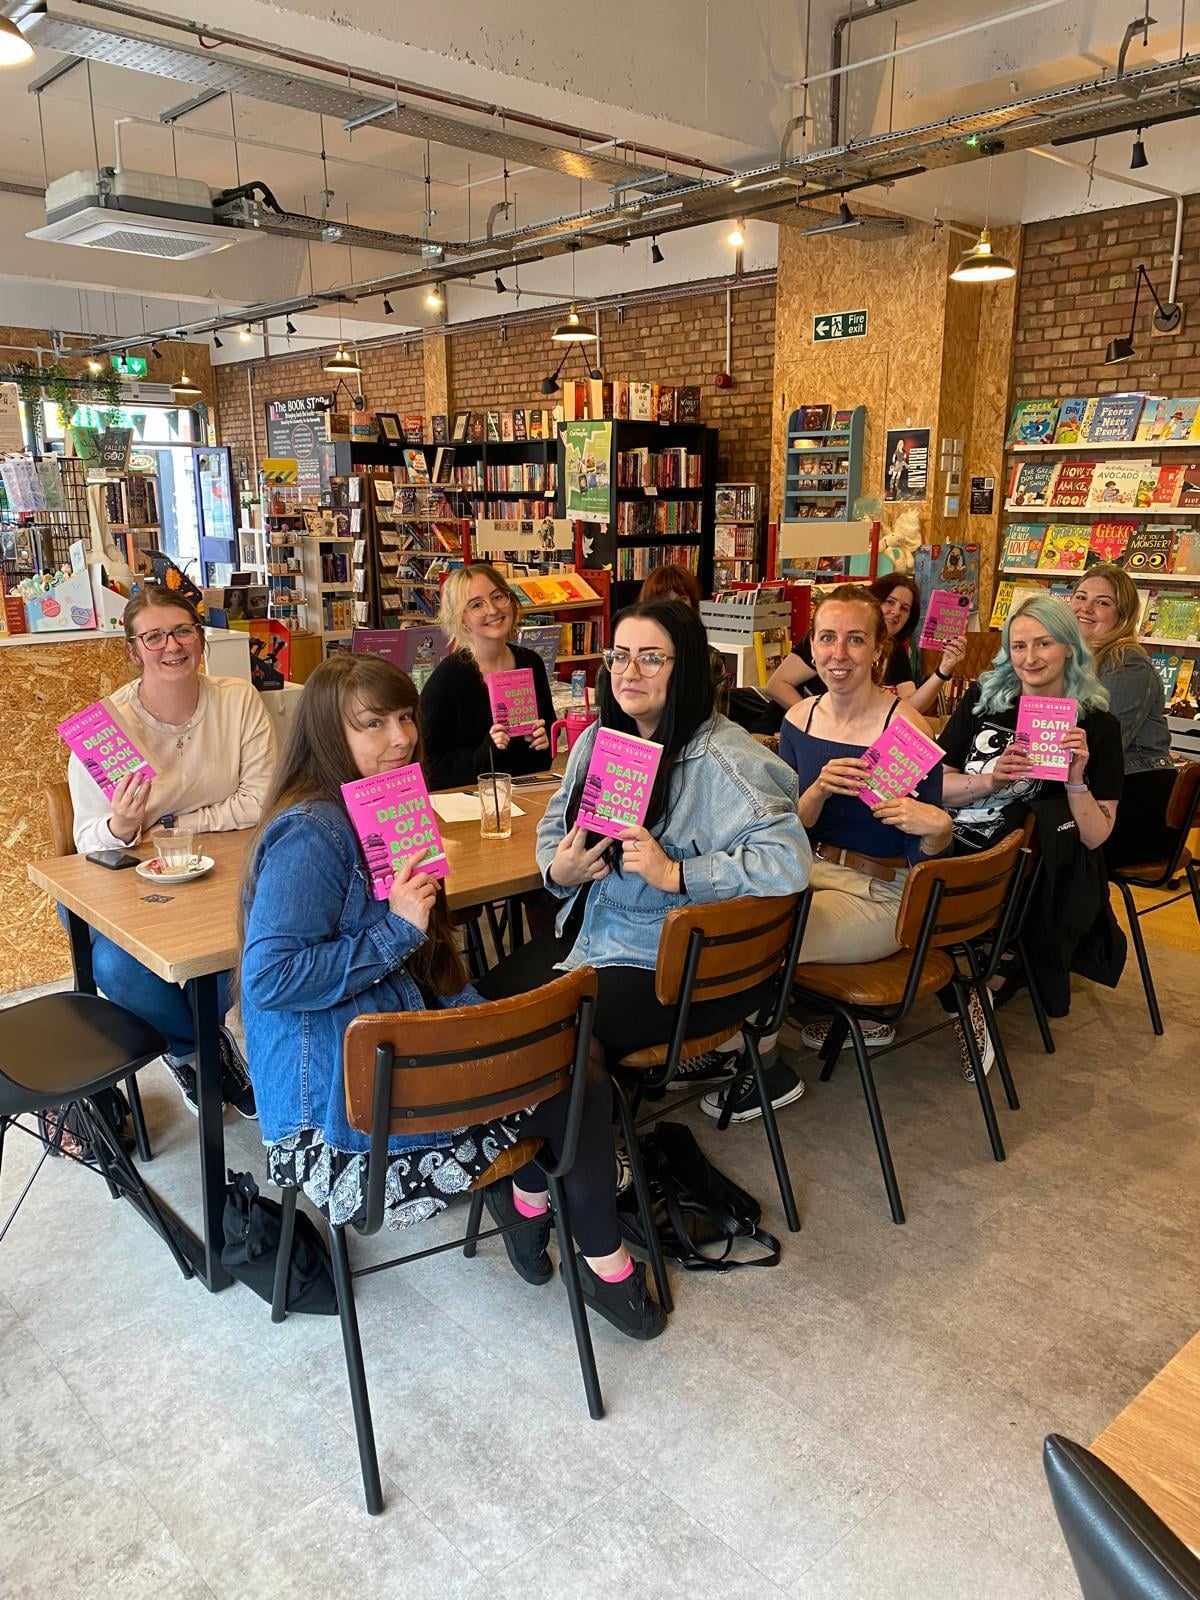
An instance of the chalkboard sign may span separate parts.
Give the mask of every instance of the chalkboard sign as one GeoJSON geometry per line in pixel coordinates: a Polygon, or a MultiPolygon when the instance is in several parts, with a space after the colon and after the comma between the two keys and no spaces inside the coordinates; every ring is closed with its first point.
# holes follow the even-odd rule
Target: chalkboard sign
{"type": "Polygon", "coordinates": [[[133,432],[131,428],[118,428],[105,428],[100,434],[98,444],[100,465],[109,469],[123,471],[128,466],[133,432]]]}
{"type": "Polygon", "coordinates": [[[298,483],[304,497],[318,498],[328,487],[333,454],[326,440],[325,413],[329,409],[331,397],[327,394],[272,399],[266,402],[267,456],[273,458],[293,458],[298,464],[298,483]]]}

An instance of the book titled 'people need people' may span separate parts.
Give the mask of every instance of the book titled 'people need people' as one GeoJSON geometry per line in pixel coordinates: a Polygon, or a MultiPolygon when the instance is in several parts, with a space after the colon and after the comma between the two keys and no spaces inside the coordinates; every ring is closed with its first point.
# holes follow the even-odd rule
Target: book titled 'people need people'
{"type": "Polygon", "coordinates": [[[643,826],[662,750],[657,743],[610,729],[600,729],[597,733],[582,792],[577,821],[585,830],[615,838],[628,829],[643,826]]]}
{"type": "Polygon", "coordinates": [[[388,895],[396,872],[407,860],[415,871],[439,878],[446,876],[448,865],[438,825],[421,768],[417,763],[343,784],[341,790],[349,816],[361,843],[375,899],[384,900],[388,895]]]}

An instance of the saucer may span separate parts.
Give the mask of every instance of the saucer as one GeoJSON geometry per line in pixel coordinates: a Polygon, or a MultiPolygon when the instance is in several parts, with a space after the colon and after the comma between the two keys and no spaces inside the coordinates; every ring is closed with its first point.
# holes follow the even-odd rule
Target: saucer
{"type": "Polygon", "coordinates": [[[169,872],[161,869],[161,865],[157,857],[141,863],[135,869],[138,875],[149,881],[164,884],[180,884],[202,877],[212,870],[215,864],[214,859],[205,855],[191,858],[195,864],[185,871],[169,872]]]}

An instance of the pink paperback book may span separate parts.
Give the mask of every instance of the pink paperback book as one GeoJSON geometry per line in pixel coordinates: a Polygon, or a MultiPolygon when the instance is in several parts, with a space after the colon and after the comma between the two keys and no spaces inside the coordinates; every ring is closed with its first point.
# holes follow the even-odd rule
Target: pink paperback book
{"type": "Polygon", "coordinates": [[[908,796],[945,755],[940,746],[905,718],[898,714],[864,752],[862,758],[871,769],[858,797],[872,807],[883,800],[908,796]]]}
{"type": "Polygon", "coordinates": [[[626,829],[643,826],[662,750],[658,743],[609,729],[600,729],[597,733],[583,787],[576,823],[586,830],[616,838],[626,829]]]}
{"type": "Polygon", "coordinates": [[[154,779],[155,772],[113,717],[103,701],[97,701],[57,725],[59,735],[99,787],[107,800],[111,800],[115,787],[127,774],[142,771],[148,779],[154,779]]]}
{"type": "Polygon", "coordinates": [[[540,718],[538,710],[533,671],[529,667],[488,673],[485,677],[494,722],[506,728],[511,735],[520,736],[533,732],[540,718]]]}
{"type": "Polygon", "coordinates": [[[371,879],[373,896],[379,901],[387,898],[398,864],[411,860],[414,870],[436,877],[446,877],[448,866],[440,833],[420,764],[413,764],[377,775],[356,780],[340,786],[348,813],[361,843],[371,879]]]}
{"type": "Polygon", "coordinates": [[[971,598],[969,594],[948,590],[935,589],[930,596],[919,640],[919,649],[944,649],[948,645],[964,637],[967,631],[971,608],[971,598]]]}
{"type": "Polygon", "coordinates": [[[1031,759],[1027,775],[1032,778],[1066,781],[1072,754],[1062,748],[1062,735],[1077,725],[1078,702],[1074,699],[1023,695],[1019,700],[1015,739],[1024,745],[1031,759]]]}

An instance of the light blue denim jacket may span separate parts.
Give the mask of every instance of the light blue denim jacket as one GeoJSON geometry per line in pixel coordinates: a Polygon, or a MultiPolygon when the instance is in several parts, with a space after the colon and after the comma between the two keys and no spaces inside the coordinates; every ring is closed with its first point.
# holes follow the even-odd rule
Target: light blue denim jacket
{"type": "MultiPolygon", "coordinates": [[[[347,1024],[359,1014],[427,1010],[421,992],[404,965],[426,936],[371,895],[358,841],[341,807],[319,802],[295,806],[271,821],[256,850],[241,969],[241,1009],[263,1140],[270,1143],[305,1129],[318,1129],[326,1143],[341,1151],[366,1152],[370,1138],[348,1125],[344,1098],[342,1039],[347,1024]]],[[[452,1133],[392,1137],[389,1149],[448,1145],[452,1133]]],[[[440,1001],[445,1007],[481,1002],[473,988],[440,1001]]]]}
{"type": "MultiPolygon", "coordinates": [[[[682,905],[751,896],[787,895],[801,891],[808,884],[812,857],[808,839],[795,811],[799,788],[794,771],[726,717],[717,715],[699,729],[678,760],[672,779],[665,821],[652,830],[667,856],[683,863],[684,896],[657,890],[636,874],[612,872],[590,888],[578,939],[561,966],[564,971],[581,965],[655,968],[661,925],[666,913],[682,905]]],[[[572,748],[562,784],[548,806],[537,831],[537,861],[548,891],[566,902],[556,922],[560,937],[578,889],[556,886],[546,875],[564,833],[567,804],[590,759],[596,727],[593,723],[572,748]]]]}

